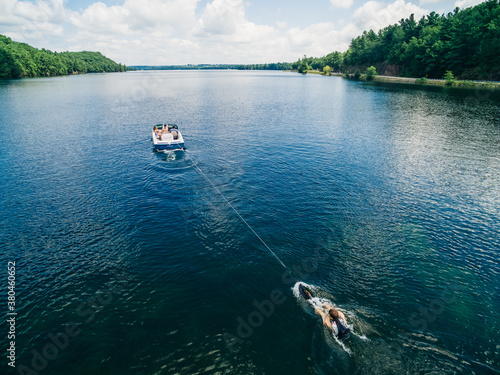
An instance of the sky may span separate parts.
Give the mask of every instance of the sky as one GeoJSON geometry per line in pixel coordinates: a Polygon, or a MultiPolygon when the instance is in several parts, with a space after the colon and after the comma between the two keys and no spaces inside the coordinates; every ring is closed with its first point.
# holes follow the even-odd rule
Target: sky
{"type": "Polygon", "coordinates": [[[25,42],[37,48],[44,48],[55,51],[98,51],[117,62],[130,65],[231,64],[246,64],[280,62],[293,62],[304,55],[319,57],[334,51],[346,51],[351,40],[366,30],[378,30],[413,14],[417,20],[432,11],[442,14],[450,13],[456,7],[464,8],[478,4],[483,0],[370,0],[151,0],[0,0],[0,33],[20,42],[25,42]]]}

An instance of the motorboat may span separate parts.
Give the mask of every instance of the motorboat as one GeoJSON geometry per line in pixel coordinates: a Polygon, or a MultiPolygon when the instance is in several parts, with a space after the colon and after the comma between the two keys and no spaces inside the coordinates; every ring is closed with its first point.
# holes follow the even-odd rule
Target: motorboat
{"type": "Polygon", "coordinates": [[[184,150],[184,141],[182,136],[176,124],[158,124],[153,127],[152,133],[153,146],[155,150],[184,150]]]}

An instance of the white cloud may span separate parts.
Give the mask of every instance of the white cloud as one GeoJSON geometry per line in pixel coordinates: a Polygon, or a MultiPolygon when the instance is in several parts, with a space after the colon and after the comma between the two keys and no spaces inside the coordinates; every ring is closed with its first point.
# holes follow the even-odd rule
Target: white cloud
{"type": "Polygon", "coordinates": [[[72,23],[81,30],[72,38],[73,45],[83,49],[90,49],[97,45],[103,53],[116,60],[132,64],[159,64],[259,62],[277,58],[282,59],[280,55],[286,46],[275,27],[264,25],[259,25],[247,20],[245,14],[245,5],[242,0],[214,0],[206,5],[200,17],[196,18],[195,13],[198,0],[171,0],[166,3],[159,0],[127,0],[123,6],[108,6],[102,3],[94,3],[81,13],[72,18],[72,23]],[[108,35],[108,38],[101,38],[101,35],[108,35]]]}
{"type": "Polygon", "coordinates": [[[107,33],[116,34],[130,34],[132,31],[126,20],[130,17],[130,11],[124,7],[120,6],[114,6],[108,7],[105,3],[98,2],[89,6],[81,15],[79,13],[71,18],[71,22],[76,26],[82,29],[88,30],[90,33],[97,34],[103,34],[107,33]]]}
{"type": "Polygon", "coordinates": [[[442,0],[420,0],[419,4],[421,5],[430,4],[434,4],[439,3],[444,1],[442,0]]]}
{"type": "Polygon", "coordinates": [[[355,0],[330,0],[330,5],[331,3],[332,7],[345,9],[349,8],[353,5],[354,1],[355,0]]]}
{"type": "Polygon", "coordinates": [[[167,35],[176,30],[185,30],[186,27],[192,27],[195,21],[195,12],[196,6],[199,0],[172,0],[168,1],[154,0],[126,0],[124,4],[120,6],[108,6],[101,2],[94,3],[84,10],[82,14],[77,13],[71,18],[71,22],[78,27],[96,33],[103,33],[107,32],[121,34],[131,34],[137,32],[144,32],[159,29],[165,30],[167,35]]]}
{"type": "MultiPolygon", "coordinates": [[[[272,25],[258,24],[249,20],[246,13],[248,4],[243,0],[211,0],[207,3],[195,0],[126,0],[120,5],[109,5],[99,1],[80,11],[71,11],[64,6],[66,0],[0,0],[0,33],[6,34],[15,40],[29,43],[35,46],[56,50],[97,50],[116,61],[132,65],[137,64],[258,63],[284,61],[294,61],[305,53],[309,56],[321,56],[335,50],[346,51],[351,40],[364,30],[381,28],[407,17],[413,12],[417,18],[428,12],[410,3],[400,0],[390,3],[369,1],[353,12],[352,18],[339,23],[323,22],[301,27],[292,27],[283,20],[272,25]]],[[[348,7],[352,0],[342,0],[331,3],[337,7],[348,7]]]]}
{"type": "Polygon", "coordinates": [[[263,62],[283,61],[283,51],[287,49],[288,42],[277,28],[266,25],[259,25],[247,20],[245,13],[245,3],[241,0],[215,0],[207,4],[202,15],[199,20],[198,26],[193,32],[193,36],[198,39],[205,49],[214,52],[210,58],[217,57],[228,63],[263,62]]]}
{"type": "Polygon", "coordinates": [[[414,13],[416,21],[430,12],[411,3],[406,3],[405,0],[397,0],[393,3],[387,3],[376,1],[368,1],[354,12],[354,22],[361,31],[371,29],[375,31],[395,23],[404,18],[407,18],[414,13]]]}
{"type": "Polygon", "coordinates": [[[356,31],[356,27],[352,24],[348,24],[340,30],[336,30],[335,26],[331,23],[319,23],[310,26],[304,29],[293,28],[288,31],[288,38],[291,45],[291,49],[297,53],[299,58],[302,54],[319,57],[336,50],[343,51],[347,49],[352,38],[356,31]]]}
{"type": "Polygon", "coordinates": [[[238,26],[243,24],[248,23],[245,18],[245,12],[244,5],[242,0],[215,0],[212,2],[207,4],[203,14],[199,21],[201,28],[200,32],[208,34],[218,34],[227,35],[234,34],[238,26]]]}
{"type": "Polygon", "coordinates": [[[477,5],[483,2],[485,0],[460,0],[455,2],[455,7],[459,7],[460,9],[464,9],[469,7],[477,5]]]}
{"type": "Polygon", "coordinates": [[[189,62],[189,52],[196,53],[200,48],[199,44],[190,38],[190,32],[197,24],[195,13],[198,0],[126,0],[123,5],[108,6],[99,2],[91,5],[80,13],[74,14],[70,21],[72,25],[77,27],[77,32],[70,40],[72,46],[71,50],[98,50],[107,56],[115,60],[129,64],[172,64],[189,62]]]}
{"type": "Polygon", "coordinates": [[[63,0],[58,0],[38,1],[34,3],[28,1],[6,0],[0,1],[0,24],[3,28],[2,32],[15,38],[21,40],[39,40],[47,36],[63,36],[63,27],[61,24],[68,16],[70,12],[64,8],[63,0]]]}

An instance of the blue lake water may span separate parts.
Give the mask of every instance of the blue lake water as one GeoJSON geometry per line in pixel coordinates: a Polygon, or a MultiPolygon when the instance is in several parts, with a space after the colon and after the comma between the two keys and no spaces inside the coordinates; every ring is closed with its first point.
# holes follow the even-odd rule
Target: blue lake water
{"type": "MultiPolygon", "coordinates": [[[[136,72],[0,81],[0,257],[5,288],[8,261],[16,262],[16,370],[9,367],[5,354],[0,365],[12,373],[69,374],[486,374],[500,373],[499,260],[500,234],[500,96],[491,92],[376,85],[336,78],[277,72],[198,71],[136,72]],[[296,278],[310,285],[316,295],[335,304],[345,313],[354,335],[340,345],[324,327],[309,306],[293,293],[296,278]],[[177,123],[185,139],[187,152],[153,153],[150,136],[153,124],[164,122],[177,123]],[[228,205],[226,198],[265,243],[269,250],[228,205]]],[[[0,328],[3,353],[9,349],[7,317],[0,328]]],[[[5,297],[1,310],[8,312],[5,297]]]]}

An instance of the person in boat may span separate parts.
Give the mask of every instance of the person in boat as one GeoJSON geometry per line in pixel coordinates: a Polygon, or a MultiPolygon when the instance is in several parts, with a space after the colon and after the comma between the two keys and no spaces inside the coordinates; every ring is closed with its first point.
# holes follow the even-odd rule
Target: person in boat
{"type": "Polygon", "coordinates": [[[170,133],[170,132],[167,125],[164,125],[161,132],[162,134],[166,133],[170,133]]]}
{"type": "Polygon", "coordinates": [[[154,128],[154,133],[157,138],[160,138],[161,136],[161,132],[156,125],[154,128]]]}

